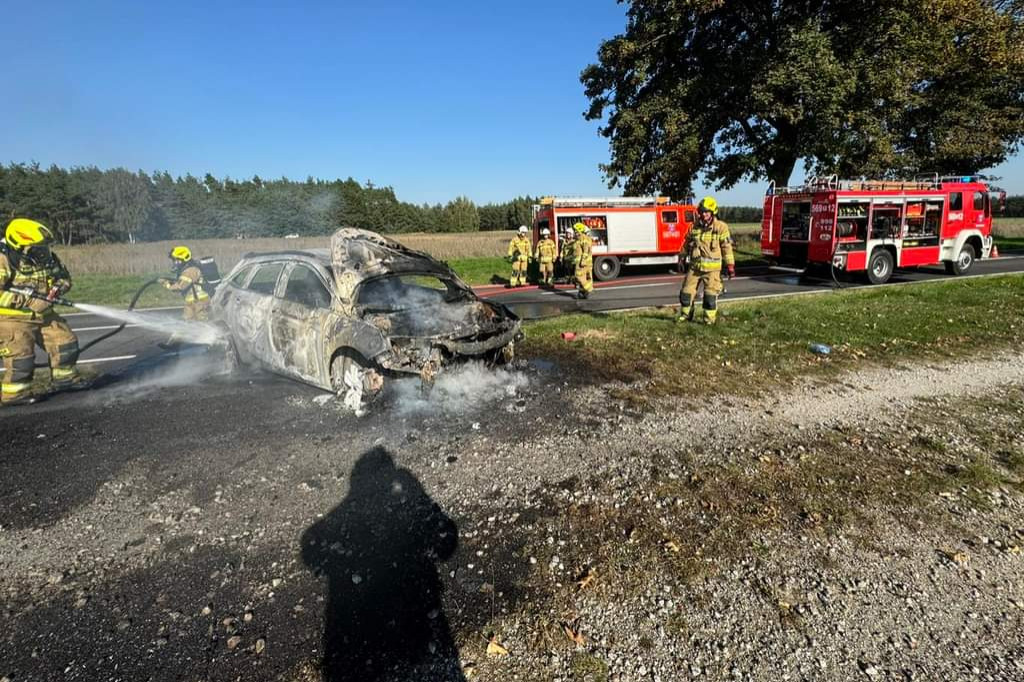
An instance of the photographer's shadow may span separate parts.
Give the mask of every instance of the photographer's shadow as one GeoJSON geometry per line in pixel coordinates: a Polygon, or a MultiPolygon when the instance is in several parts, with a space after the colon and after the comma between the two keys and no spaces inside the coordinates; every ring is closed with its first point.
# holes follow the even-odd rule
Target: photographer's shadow
{"type": "Polygon", "coordinates": [[[397,467],[391,455],[384,448],[375,448],[363,454],[352,469],[348,497],[302,535],[302,559],[310,569],[326,578],[328,592],[325,604],[323,646],[323,679],[328,682],[371,682],[395,679],[420,679],[463,681],[458,654],[442,606],[442,587],[437,564],[451,557],[458,543],[457,526],[429,496],[415,476],[406,469],[397,467]]]}

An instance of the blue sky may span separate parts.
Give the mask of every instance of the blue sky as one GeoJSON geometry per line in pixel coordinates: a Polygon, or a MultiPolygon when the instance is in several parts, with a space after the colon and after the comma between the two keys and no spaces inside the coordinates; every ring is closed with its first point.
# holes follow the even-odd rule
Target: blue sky
{"type": "MultiPolygon", "coordinates": [[[[0,78],[5,101],[0,110],[0,160],[154,170],[236,177],[349,177],[393,186],[402,200],[440,203],[462,193],[483,204],[523,194],[609,194],[596,165],[607,159],[607,143],[581,115],[588,104],[577,76],[595,58],[599,42],[624,29],[624,8],[611,0],[522,0],[513,3],[380,1],[376,2],[270,3],[12,2],[4,10],[5,32],[9,39],[0,78]]],[[[1024,194],[1024,161],[1019,156],[995,171],[1010,191],[1024,194]]],[[[764,186],[758,183],[717,194],[724,203],[759,205],[764,186]]]]}

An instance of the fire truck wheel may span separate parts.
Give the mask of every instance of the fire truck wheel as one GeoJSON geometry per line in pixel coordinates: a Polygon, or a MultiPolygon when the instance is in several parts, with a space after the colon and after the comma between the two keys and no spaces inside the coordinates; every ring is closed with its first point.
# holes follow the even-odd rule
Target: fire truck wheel
{"type": "Polygon", "coordinates": [[[945,268],[947,273],[953,275],[962,275],[970,270],[976,257],[976,253],[972,244],[964,244],[961,249],[957,257],[954,261],[945,263],[945,268]]]}
{"type": "Polygon", "coordinates": [[[894,262],[891,254],[887,249],[879,248],[872,253],[868,266],[867,273],[868,279],[871,284],[882,284],[888,281],[892,274],[894,267],[894,262]]]}
{"type": "Polygon", "coordinates": [[[620,273],[621,265],[619,259],[613,256],[603,256],[595,259],[593,267],[594,278],[600,281],[607,281],[615,279],[620,273]]]}

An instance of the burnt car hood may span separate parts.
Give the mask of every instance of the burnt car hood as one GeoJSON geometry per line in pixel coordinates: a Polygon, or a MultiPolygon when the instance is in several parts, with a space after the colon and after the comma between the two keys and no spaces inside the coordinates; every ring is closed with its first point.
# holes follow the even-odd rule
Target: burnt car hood
{"type": "Polygon", "coordinates": [[[449,276],[458,279],[456,275],[446,266],[425,253],[411,249],[397,242],[370,231],[354,228],[341,228],[333,234],[331,244],[331,264],[337,278],[352,273],[360,280],[385,274],[418,273],[425,273],[449,276]]]}
{"type": "Polygon", "coordinates": [[[483,301],[474,297],[465,300],[432,306],[422,306],[401,310],[376,313],[380,317],[386,318],[390,324],[389,336],[410,337],[455,339],[493,334],[518,326],[518,318],[512,313],[502,306],[483,301]]]}

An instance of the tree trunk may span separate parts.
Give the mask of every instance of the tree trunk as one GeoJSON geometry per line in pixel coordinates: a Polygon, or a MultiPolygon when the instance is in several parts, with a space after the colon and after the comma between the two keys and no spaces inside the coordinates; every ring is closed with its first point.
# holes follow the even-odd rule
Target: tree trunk
{"type": "Polygon", "coordinates": [[[768,173],[769,180],[773,181],[776,187],[784,187],[788,185],[797,161],[797,154],[788,154],[774,160],[768,173]]]}

